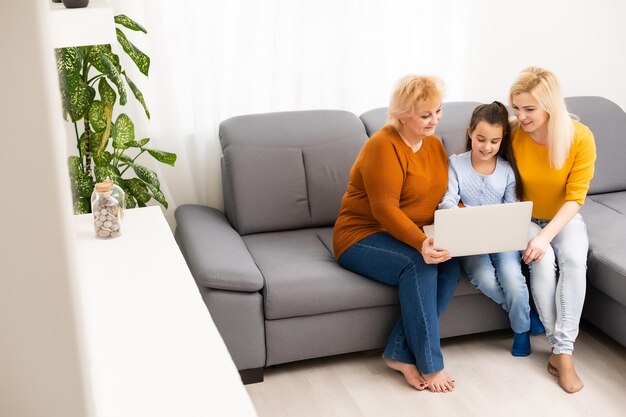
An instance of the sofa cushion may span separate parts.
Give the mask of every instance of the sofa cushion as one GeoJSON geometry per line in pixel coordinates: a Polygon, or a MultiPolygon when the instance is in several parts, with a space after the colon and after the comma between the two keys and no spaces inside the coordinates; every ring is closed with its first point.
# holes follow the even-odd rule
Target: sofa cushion
{"type": "Polygon", "coordinates": [[[621,192],[617,192],[601,194],[597,194],[589,196],[588,195],[588,199],[600,204],[613,210],[621,214],[626,216],[626,191],[621,192]]]}
{"type": "Polygon", "coordinates": [[[574,113],[579,117],[581,122],[589,127],[594,135],[596,142],[597,159],[594,177],[591,182],[589,194],[595,194],[626,190],[626,171],[623,163],[626,159],[626,113],[616,104],[602,97],[568,97],[566,103],[569,111],[574,113]]]}
{"type": "MultiPolygon", "coordinates": [[[[332,227],[280,232],[248,235],[243,237],[245,243],[262,273],[265,281],[263,292],[265,315],[266,319],[275,319],[325,313],[362,308],[398,304],[397,287],[388,286],[360,276],[341,267],[335,260],[332,254],[332,227]]],[[[476,294],[476,291],[465,278],[456,291],[456,295],[476,294]]]]}
{"type": "Polygon", "coordinates": [[[285,112],[240,116],[222,121],[219,134],[223,153],[222,168],[225,214],[235,229],[242,235],[255,233],[321,226],[330,226],[334,224],[343,194],[346,189],[350,169],[367,136],[363,125],[356,115],[345,111],[331,110],[313,110],[309,111],[285,112]]]}
{"type": "Polygon", "coordinates": [[[589,284],[626,307],[626,216],[612,208],[594,201],[597,197],[601,200],[605,197],[612,202],[624,200],[617,198],[616,194],[626,197],[626,192],[605,195],[592,196],[593,200],[588,198],[581,211],[587,225],[590,244],[590,252],[587,275],[589,284]]]}

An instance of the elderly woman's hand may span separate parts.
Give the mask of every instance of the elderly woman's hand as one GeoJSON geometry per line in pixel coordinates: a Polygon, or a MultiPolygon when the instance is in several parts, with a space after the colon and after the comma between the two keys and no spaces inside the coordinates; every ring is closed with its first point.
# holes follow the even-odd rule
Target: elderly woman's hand
{"type": "Polygon", "coordinates": [[[433,237],[425,239],[423,243],[421,252],[424,259],[425,263],[430,264],[435,264],[447,261],[452,258],[447,250],[438,250],[433,247],[433,237]]]}

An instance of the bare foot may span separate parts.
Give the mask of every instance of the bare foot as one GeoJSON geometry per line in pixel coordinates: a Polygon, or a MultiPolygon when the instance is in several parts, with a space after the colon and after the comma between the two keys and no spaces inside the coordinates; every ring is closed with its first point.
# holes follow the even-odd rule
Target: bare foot
{"type": "Polygon", "coordinates": [[[575,369],[572,355],[562,354],[555,354],[551,353],[549,357],[548,370],[551,374],[558,377],[559,384],[567,393],[574,393],[580,391],[584,386],[575,369]]]}
{"type": "Polygon", "coordinates": [[[385,358],[383,358],[384,362],[392,369],[398,371],[402,373],[408,383],[419,391],[424,390],[427,386],[427,382],[426,380],[416,367],[415,365],[385,358]]]}
{"type": "Polygon", "coordinates": [[[455,387],[454,380],[449,377],[443,370],[430,374],[423,374],[424,377],[428,384],[428,389],[433,392],[448,392],[453,391],[454,387],[455,387]]]}

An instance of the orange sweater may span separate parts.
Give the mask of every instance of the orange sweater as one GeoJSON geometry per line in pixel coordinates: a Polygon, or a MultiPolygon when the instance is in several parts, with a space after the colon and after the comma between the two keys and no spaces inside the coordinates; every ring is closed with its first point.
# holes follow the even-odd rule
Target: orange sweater
{"type": "Polygon", "coordinates": [[[334,227],[333,241],[335,257],[338,259],[345,250],[360,240],[372,234],[385,230],[398,240],[413,247],[421,252],[422,244],[426,237],[423,232],[422,227],[433,222],[435,211],[447,188],[448,176],[446,152],[441,142],[434,136],[425,137],[421,148],[415,153],[401,138],[393,126],[387,125],[372,136],[364,145],[351,169],[348,187],[343,197],[339,215],[334,227]]]}

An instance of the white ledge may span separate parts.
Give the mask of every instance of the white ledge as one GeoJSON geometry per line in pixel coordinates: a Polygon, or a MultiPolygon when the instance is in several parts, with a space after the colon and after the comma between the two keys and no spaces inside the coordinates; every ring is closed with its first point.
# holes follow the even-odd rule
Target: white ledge
{"type": "Polygon", "coordinates": [[[62,3],[55,3],[49,2],[50,6],[49,20],[53,47],[56,48],[91,45],[108,44],[114,43],[116,38],[114,27],[114,18],[112,10],[108,5],[105,0],[90,0],[89,5],[84,8],[67,9],[62,3]]]}

